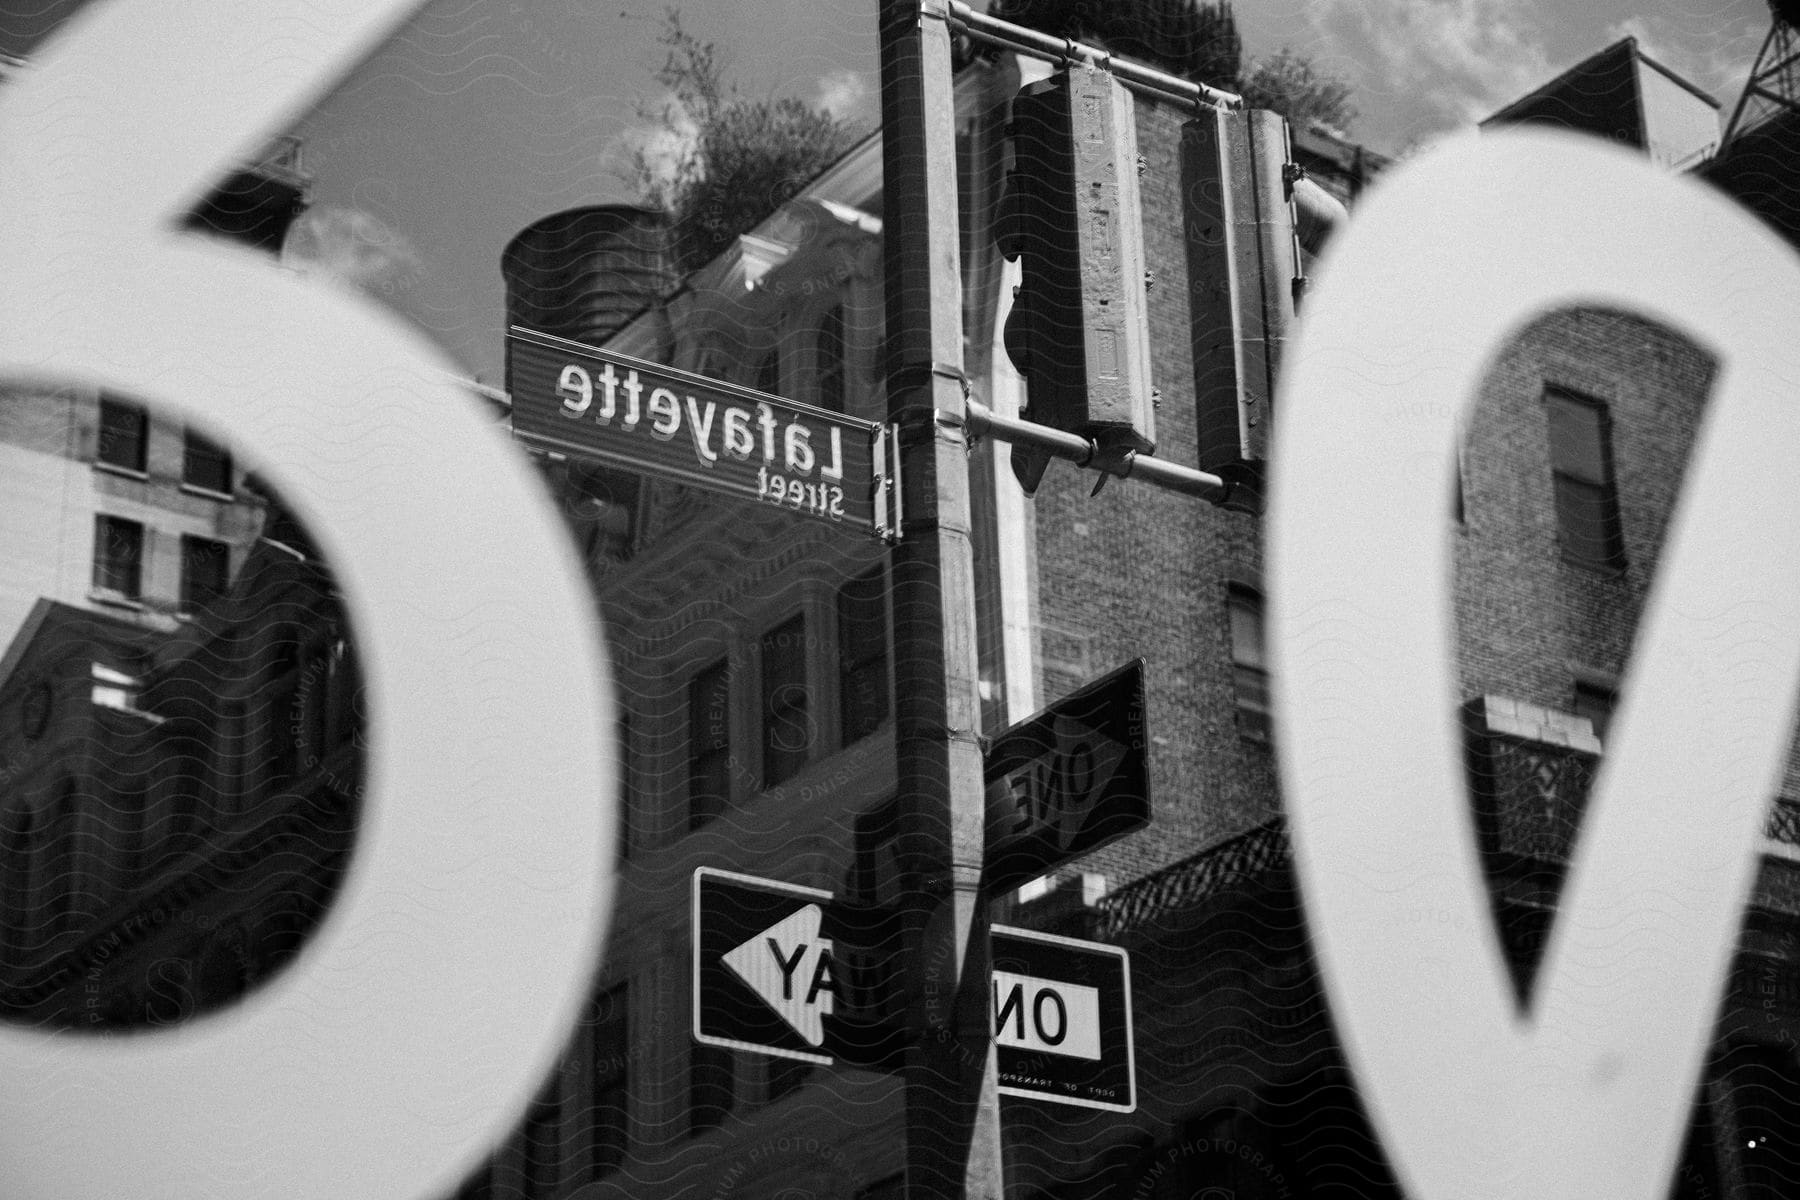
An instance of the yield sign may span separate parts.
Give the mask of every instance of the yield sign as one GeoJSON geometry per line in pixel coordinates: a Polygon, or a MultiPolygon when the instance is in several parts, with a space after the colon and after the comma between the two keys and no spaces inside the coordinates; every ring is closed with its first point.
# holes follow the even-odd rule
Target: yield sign
{"type": "Polygon", "coordinates": [[[831,893],[702,866],[693,875],[693,1034],[703,1044],[747,1050],[830,1065],[834,1060],[826,1022],[836,1011],[838,983],[833,964],[833,940],[820,935],[831,893]]]}
{"type": "Polygon", "coordinates": [[[823,912],[816,902],[798,909],[722,956],[724,964],[785,1020],[812,1047],[823,1043],[823,1017],[832,1014],[835,990],[831,976],[832,942],[818,936],[823,912]]]}

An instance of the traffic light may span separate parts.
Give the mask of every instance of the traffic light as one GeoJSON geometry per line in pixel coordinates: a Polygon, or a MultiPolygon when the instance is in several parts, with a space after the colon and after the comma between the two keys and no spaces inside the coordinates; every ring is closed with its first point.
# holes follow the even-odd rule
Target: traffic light
{"type": "Polygon", "coordinates": [[[1184,124],[1180,148],[1183,222],[1186,242],[1200,468],[1235,483],[1236,506],[1258,509],[1269,444],[1275,379],[1282,347],[1303,282],[1295,219],[1294,186],[1300,174],[1293,165],[1287,123],[1279,114],[1265,110],[1214,111],[1184,124]]]}
{"type": "MultiPolygon", "coordinates": [[[[1013,157],[996,234],[1004,257],[1021,259],[1022,280],[1003,334],[1004,346],[1026,383],[1025,419],[1093,439],[1105,456],[1154,450],[1155,439],[1136,139],[1131,95],[1108,72],[1079,64],[1023,88],[1013,102],[1011,126],[1013,157]]],[[[1034,493],[1049,459],[1042,451],[1013,446],[1013,469],[1027,495],[1034,493]]]]}

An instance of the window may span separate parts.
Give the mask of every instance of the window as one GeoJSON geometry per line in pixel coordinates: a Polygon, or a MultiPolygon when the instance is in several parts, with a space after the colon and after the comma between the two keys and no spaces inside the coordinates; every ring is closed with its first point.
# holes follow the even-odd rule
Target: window
{"type": "Polygon", "coordinates": [[[96,459],[98,463],[139,474],[145,473],[147,458],[147,415],[144,406],[104,395],[100,401],[99,427],[96,459]]]}
{"type": "Polygon", "coordinates": [[[1623,567],[1623,546],[1604,406],[1594,401],[1566,392],[1551,390],[1546,393],[1550,451],[1560,545],[1565,558],[1583,565],[1609,570],[1623,567]]]}
{"type": "Polygon", "coordinates": [[[365,720],[363,709],[364,697],[358,662],[348,638],[340,634],[331,641],[327,654],[327,746],[332,749],[345,744],[359,741],[365,720]]]}
{"type": "Polygon", "coordinates": [[[184,434],[183,483],[191,487],[222,494],[230,494],[232,490],[232,465],[230,453],[192,429],[187,429],[184,434]]]}
{"type": "Polygon", "coordinates": [[[0,920],[4,922],[4,946],[9,962],[20,962],[31,947],[40,924],[36,914],[34,883],[34,870],[39,851],[40,831],[36,810],[27,802],[0,812],[0,839],[4,840],[4,870],[0,872],[0,895],[5,895],[6,905],[0,920]]]}
{"type": "Polygon", "coordinates": [[[91,703],[97,706],[126,711],[135,709],[142,686],[142,678],[103,662],[95,661],[91,663],[92,688],[90,694],[91,703]]]}
{"type": "Polygon", "coordinates": [[[1596,737],[1604,741],[1617,698],[1615,689],[1594,681],[1579,681],[1575,684],[1573,709],[1576,715],[1588,718],[1596,737]]]}
{"type": "Polygon", "coordinates": [[[896,797],[857,817],[854,828],[855,853],[851,889],[857,903],[866,906],[885,906],[898,903],[902,895],[899,856],[899,803],[896,797]]]}
{"type": "Polygon", "coordinates": [[[137,522],[110,516],[96,515],[92,584],[96,590],[134,601],[141,597],[141,574],[143,547],[143,526],[137,522]]]}
{"type": "Polygon", "coordinates": [[[589,560],[608,559],[628,562],[638,545],[638,518],[642,497],[642,481],[638,476],[601,464],[568,463],[565,469],[563,499],[565,513],[575,525],[579,542],[589,560]]]}
{"type": "Polygon", "coordinates": [[[1800,802],[1785,796],[1777,796],[1772,804],[1765,827],[1765,837],[1788,846],[1800,846],[1800,802]]]}
{"type": "Polygon", "coordinates": [[[181,605],[184,612],[210,608],[226,593],[229,573],[229,548],[225,543],[183,534],[181,541],[181,605]]]}
{"type": "Polygon", "coordinates": [[[780,395],[780,347],[777,345],[769,349],[757,363],[753,385],[755,389],[772,395],[780,395]]]}
{"type": "Polygon", "coordinates": [[[299,630],[290,626],[278,630],[271,639],[270,664],[262,689],[265,700],[256,706],[256,727],[251,734],[250,745],[259,748],[263,756],[264,780],[270,793],[278,790],[297,776],[301,768],[301,741],[304,698],[301,694],[302,668],[302,649],[299,630]]]}
{"type": "Polygon", "coordinates": [[[886,586],[883,568],[879,566],[840,587],[836,597],[840,684],[840,721],[843,744],[848,745],[875,731],[889,714],[886,586]]]}
{"type": "Polygon", "coordinates": [[[689,1089],[690,1135],[696,1135],[721,1125],[732,1108],[734,1085],[734,1064],[732,1051],[696,1042],[692,1046],[689,1089]]]}
{"type": "Polygon", "coordinates": [[[721,660],[700,673],[689,685],[688,706],[689,744],[689,829],[696,829],[723,813],[729,804],[731,787],[729,721],[730,697],[728,660],[721,660]]]}
{"type": "MultiPolygon", "coordinates": [[[[50,890],[48,910],[52,934],[67,933],[75,913],[76,896],[83,886],[75,871],[80,858],[78,845],[79,831],[75,779],[65,775],[58,779],[46,821],[46,848],[43,881],[50,890]]],[[[42,914],[46,909],[41,906],[38,910],[42,914]]]]}
{"type": "Polygon", "coordinates": [[[844,311],[841,303],[831,307],[823,314],[818,327],[816,345],[816,403],[821,407],[838,412],[845,412],[847,395],[846,384],[846,364],[847,350],[844,311]]]}
{"type": "Polygon", "coordinates": [[[593,1096],[593,1172],[597,1176],[615,1169],[623,1163],[628,1147],[629,1044],[628,1039],[628,987],[622,984],[596,995],[592,1009],[594,1085],[593,1096]]]}
{"type": "Polygon", "coordinates": [[[1252,740],[1266,742],[1270,740],[1271,729],[1268,674],[1264,651],[1263,599],[1260,593],[1246,586],[1232,584],[1228,596],[1228,612],[1238,725],[1241,735],[1252,740]]]}
{"type": "MultiPolygon", "coordinates": [[[[832,968],[846,988],[845,999],[866,1020],[902,1017],[905,990],[899,977],[902,961],[897,945],[890,939],[898,927],[878,925],[851,938],[837,942],[832,968]]],[[[904,896],[900,857],[900,814],[898,797],[892,797],[856,818],[854,826],[854,852],[848,890],[856,906],[866,911],[896,908],[904,896]]]]}
{"type": "Polygon", "coordinates": [[[558,1071],[531,1105],[527,1112],[523,1139],[524,1143],[523,1184],[525,1195],[531,1197],[550,1196],[557,1185],[561,1146],[561,1120],[560,1071],[558,1071]]]}
{"type": "Polygon", "coordinates": [[[806,676],[806,636],[803,616],[797,616],[767,634],[761,640],[762,695],[761,700],[763,786],[776,786],[798,772],[808,760],[814,741],[806,676]]]}
{"type": "Polygon", "coordinates": [[[631,715],[620,700],[616,700],[615,733],[618,759],[617,776],[618,787],[615,859],[622,862],[631,855],[634,832],[634,814],[637,801],[631,715]]]}
{"type": "Polygon", "coordinates": [[[302,775],[320,767],[334,746],[330,739],[330,689],[331,651],[328,644],[317,643],[307,649],[293,702],[291,733],[298,739],[302,775]]]}

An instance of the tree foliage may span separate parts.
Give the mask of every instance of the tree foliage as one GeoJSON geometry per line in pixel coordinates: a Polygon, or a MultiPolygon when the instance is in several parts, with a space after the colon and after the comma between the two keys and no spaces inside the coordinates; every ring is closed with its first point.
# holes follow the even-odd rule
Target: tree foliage
{"type": "Polygon", "coordinates": [[[1317,67],[1310,59],[1287,48],[1264,59],[1245,60],[1230,0],[992,0],[991,14],[1056,36],[1087,42],[1146,62],[1184,78],[1240,92],[1250,106],[1281,112],[1291,123],[1302,127],[1314,120],[1342,132],[1356,116],[1347,83],[1317,67]]]}
{"type": "Polygon", "coordinates": [[[685,272],[705,264],[788,200],[847,150],[859,132],[840,117],[795,98],[748,99],[725,81],[714,44],[697,38],[683,27],[678,9],[668,8],[658,40],[666,59],[654,78],[673,96],[661,109],[639,113],[658,122],[677,151],[669,162],[641,147],[634,154],[634,169],[646,201],[670,213],[677,266],[685,272]]]}
{"type": "Polygon", "coordinates": [[[1247,106],[1281,112],[1292,125],[1303,128],[1314,121],[1341,132],[1346,130],[1358,113],[1350,100],[1350,85],[1343,80],[1319,68],[1308,58],[1284,46],[1276,55],[1250,61],[1244,70],[1238,86],[1247,106]]]}

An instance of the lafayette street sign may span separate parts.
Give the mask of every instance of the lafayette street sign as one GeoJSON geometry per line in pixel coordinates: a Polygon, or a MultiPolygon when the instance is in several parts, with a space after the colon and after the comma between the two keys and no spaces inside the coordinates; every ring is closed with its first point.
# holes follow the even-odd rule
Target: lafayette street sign
{"type": "Polygon", "coordinates": [[[898,525],[893,482],[898,455],[886,426],[788,400],[734,384],[514,326],[506,336],[514,437],[534,448],[612,464],[692,486],[752,499],[804,516],[857,529],[891,540],[898,525]]]}

